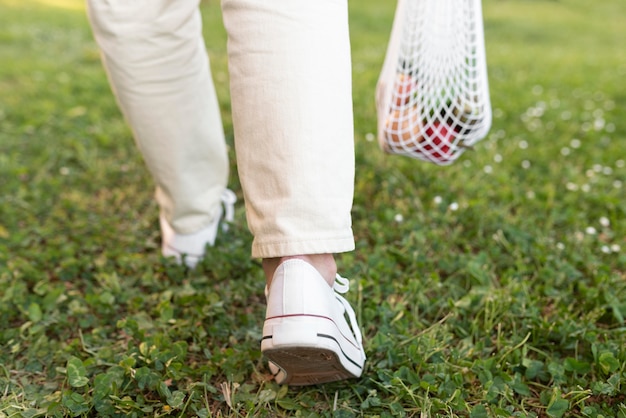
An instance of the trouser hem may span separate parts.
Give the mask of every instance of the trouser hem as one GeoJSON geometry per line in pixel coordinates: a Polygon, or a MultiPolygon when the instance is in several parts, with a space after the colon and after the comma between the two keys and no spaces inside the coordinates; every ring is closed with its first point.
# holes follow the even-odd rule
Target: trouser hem
{"type": "Polygon", "coordinates": [[[355,248],[354,238],[351,234],[349,237],[336,238],[330,239],[318,239],[283,241],[253,242],[252,249],[252,258],[272,258],[299,255],[314,254],[332,254],[353,251],[355,248]]]}

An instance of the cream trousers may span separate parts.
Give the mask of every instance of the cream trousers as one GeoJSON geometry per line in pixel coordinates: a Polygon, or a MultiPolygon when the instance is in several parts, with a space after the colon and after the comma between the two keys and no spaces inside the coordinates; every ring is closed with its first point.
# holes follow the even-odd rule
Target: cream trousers
{"type": "MultiPolygon", "coordinates": [[[[354,249],[351,219],[354,177],[354,152],[351,86],[351,63],[346,0],[222,0],[223,21],[227,31],[230,86],[237,166],[243,190],[248,225],[253,235],[252,256],[266,258],[293,255],[345,252],[354,249]]],[[[115,97],[133,132],[137,144],[156,183],[156,197],[161,213],[177,233],[192,233],[209,225],[219,213],[220,196],[228,181],[228,159],[217,99],[204,42],[198,0],[87,0],[89,17],[115,97]]]]}

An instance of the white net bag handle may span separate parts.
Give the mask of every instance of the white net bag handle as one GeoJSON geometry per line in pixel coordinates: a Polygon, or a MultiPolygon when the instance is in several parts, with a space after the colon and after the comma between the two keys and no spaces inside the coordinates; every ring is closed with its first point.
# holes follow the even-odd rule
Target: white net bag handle
{"type": "Polygon", "coordinates": [[[376,95],[379,144],[385,152],[407,156],[441,165],[451,164],[468,148],[485,137],[490,128],[492,120],[487,71],[481,0],[398,0],[390,39],[382,70],[377,84],[376,95]]]}

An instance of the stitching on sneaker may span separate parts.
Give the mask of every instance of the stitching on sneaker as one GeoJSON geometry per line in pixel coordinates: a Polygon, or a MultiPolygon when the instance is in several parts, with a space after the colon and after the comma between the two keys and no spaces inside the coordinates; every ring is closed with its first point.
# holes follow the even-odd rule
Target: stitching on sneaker
{"type": "MultiPolygon", "coordinates": [[[[288,318],[299,317],[308,317],[324,319],[329,320],[334,326],[338,333],[342,336],[345,341],[360,351],[362,351],[362,347],[359,340],[359,344],[354,344],[349,337],[344,334],[333,319],[328,317],[319,315],[303,314],[292,314],[290,315],[284,315],[271,317],[266,319],[266,321],[272,319],[288,318]]],[[[270,339],[273,338],[273,334],[271,335],[263,336],[262,340],[270,339]]],[[[334,337],[332,338],[339,344],[340,344],[334,337]]],[[[327,335],[325,334],[317,334],[318,336],[323,335],[327,335]]]]}

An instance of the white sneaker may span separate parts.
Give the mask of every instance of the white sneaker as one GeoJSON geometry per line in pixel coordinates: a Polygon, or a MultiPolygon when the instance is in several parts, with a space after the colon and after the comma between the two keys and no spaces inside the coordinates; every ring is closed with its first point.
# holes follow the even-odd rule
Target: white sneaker
{"type": "Polygon", "coordinates": [[[204,257],[206,245],[213,246],[217,235],[218,226],[223,217],[222,229],[227,231],[229,222],[233,222],[234,218],[234,204],[236,201],[236,195],[230,189],[225,189],[222,194],[221,199],[224,209],[220,205],[220,210],[219,214],[211,224],[202,230],[189,234],[180,234],[175,232],[165,218],[161,214],[159,218],[162,237],[162,254],[166,257],[175,257],[179,264],[183,263],[192,270],[204,257]]]}
{"type": "Polygon", "coordinates": [[[317,384],[361,376],[366,357],[362,345],[362,338],[354,312],[347,300],[337,293],[346,293],[349,288],[348,280],[338,275],[333,289],[314,267],[302,260],[290,259],[280,265],[276,271],[269,289],[266,294],[268,304],[261,345],[262,353],[270,360],[270,368],[278,383],[299,386],[317,384]]]}

